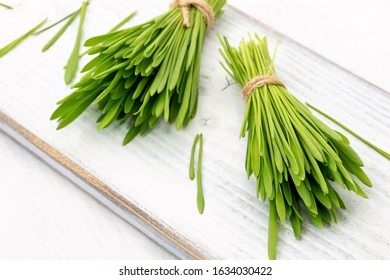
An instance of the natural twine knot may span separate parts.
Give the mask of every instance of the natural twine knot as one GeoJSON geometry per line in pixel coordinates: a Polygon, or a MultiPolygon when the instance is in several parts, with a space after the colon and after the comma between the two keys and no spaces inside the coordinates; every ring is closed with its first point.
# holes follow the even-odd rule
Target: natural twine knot
{"type": "Polygon", "coordinates": [[[183,25],[186,27],[190,27],[190,10],[191,6],[193,6],[197,8],[202,14],[206,23],[207,27],[209,28],[213,25],[215,16],[214,17],[214,12],[211,6],[204,0],[175,0],[171,3],[170,8],[178,8],[182,10],[183,16],[183,25]]]}
{"type": "Polygon", "coordinates": [[[243,90],[243,96],[246,101],[247,101],[252,94],[256,89],[261,87],[265,85],[270,85],[272,84],[281,86],[285,88],[287,88],[286,87],[283,82],[279,80],[276,76],[270,76],[263,75],[252,78],[244,87],[243,90]]]}

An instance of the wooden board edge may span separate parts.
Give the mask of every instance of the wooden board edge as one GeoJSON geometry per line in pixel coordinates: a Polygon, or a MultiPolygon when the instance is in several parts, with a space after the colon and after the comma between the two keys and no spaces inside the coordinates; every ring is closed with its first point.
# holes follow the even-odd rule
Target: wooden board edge
{"type": "Polygon", "coordinates": [[[0,111],[0,130],[12,138],[41,159],[51,167],[91,195],[100,202],[151,238],[153,240],[181,259],[193,259],[202,260],[211,258],[190,242],[180,235],[167,225],[158,220],[135,204],[129,202],[126,198],[82,168],[70,159],[41,139],[7,115],[0,111]]]}

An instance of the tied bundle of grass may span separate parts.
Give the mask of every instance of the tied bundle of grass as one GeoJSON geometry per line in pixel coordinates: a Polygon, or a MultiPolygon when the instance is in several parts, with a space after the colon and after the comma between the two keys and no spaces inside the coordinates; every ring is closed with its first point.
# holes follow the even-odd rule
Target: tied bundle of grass
{"type": "Polygon", "coordinates": [[[257,196],[264,201],[268,198],[269,204],[268,255],[270,259],[276,259],[276,251],[278,218],[284,226],[288,218],[296,238],[301,238],[302,213],[304,210],[316,226],[322,227],[323,223],[331,223],[332,219],[337,223],[337,209],[341,208],[345,209],[345,205],[336,190],[336,184],[365,198],[367,197],[352,175],[356,176],[361,182],[370,187],[372,186],[370,180],[361,168],[363,164],[357,153],[350,147],[348,139],[340,133],[333,130],[314,116],[305,105],[288,92],[283,83],[277,78],[274,66],[274,57],[271,58],[268,49],[267,39],[256,35],[247,42],[243,39],[238,48],[231,47],[226,37],[219,37],[223,47],[220,51],[227,65],[221,64],[227,72],[243,89],[243,95],[247,102],[245,115],[240,137],[247,135],[246,169],[248,178],[253,174],[257,180],[257,196]]]}
{"type": "Polygon", "coordinates": [[[58,119],[60,129],[71,123],[93,103],[97,103],[102,115],[98,120],[98,129],[106,128],[116,120],[130,124],[129,130],[122,143],[127,144],[139,134],[143,134],[163,117],[166,122],[176,122],[176,130],[186,126],[196,113],[198,100],[198,86],[200,67],[200,60],[207,28],[213,24],[214,18],[220,16],[227,0],[176,0],[171,5],[171,9],[166,13],[147,22],[131,28],[88,39],[85,45],[91,49],[87,52],[91,55],[98,54],[82,70],[85,74],[78,83],[74,85],[75,91],[64,99],[58,102],[59,106],[52,116],[51,120],[58,119]]]}

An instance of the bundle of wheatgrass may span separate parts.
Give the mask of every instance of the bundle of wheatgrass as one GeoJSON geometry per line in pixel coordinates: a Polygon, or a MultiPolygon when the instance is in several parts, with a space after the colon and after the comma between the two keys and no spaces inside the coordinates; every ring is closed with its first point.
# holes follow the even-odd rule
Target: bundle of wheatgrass
{"type": "Polygon", "coordinates": [[[322,227],[322,222],[331,223],[332,218],[337,222],[336,209],[346,207],[336,191],[335,181],[340,186],[361,196],[368,198],[351,175],[355,175],[364,184],[371,187],[371,182],[361,168],[363,164],[360,158],[350,146],[347,138],[339,132],[333,130],[314,116],[302,103],[289,93],[284,85],[276,76],[273,60],[269,55],[266,37],[262,39],[256,36],[247,42],[243,40],[237,49],[231,46],[226,38],[219,37],[224,49],[220,49],[227,66],[222,65],[229,74],[243,89],[243,95],[247,102],[245,115],[240,137],[247,135],[246,171],[249,178],[253,173],[257,180],[257,194],[264,202],[268,197],[269,203],[269,221],[268,254],[270,259],[276,259],[277,225],[279,219],[283,225],[289,219],[296,238],[300,238],[303,219],[302,212],[306,212],[311,219],[318,227],[322,227]]]}
{"type": "Polygon", "coordinates": [[[98,54],[82,70],[85,74],[78,83],[74,85],[75,91],[64,99],[58,102],[59,106],[50,119],[58,119],[59,124],[58,129],[65,127],[73,121],[93,103],[97,104],[101,114],[98,129],[106,128],[116,120],[129,124],[129,130],[123,142],[125,144],[129,142],[138,134],[143,134],[163,117],[166,122],[176,122],[176,129],[184,128],[194,116],[196,112],[198,100],[198,86],[200,67],[200,61],[207,28],[213,24],[214,18],[222,14],[222,8],[227,0],[179,0],[173,2],[169,11],[143,24],[127,29],[88,39],[85,45],[90,47],[89,55],[98,54]]]}

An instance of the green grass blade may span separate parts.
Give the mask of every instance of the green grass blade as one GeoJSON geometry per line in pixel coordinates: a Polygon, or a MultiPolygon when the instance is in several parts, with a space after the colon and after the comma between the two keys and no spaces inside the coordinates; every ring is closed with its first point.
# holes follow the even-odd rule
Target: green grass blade
{"type": "Polygon", "coordinates": [[[301,237],[301,228],[300,221],[296,214],[294,213],[292,213],[290,217],[291,226],[292,226],[295,238],[298,239],[302,238],[301,237]]]}
{"type": "Polygon", "coordinates": [[[276,255],[277,235],[278,228],[277,221],[277,212],[276,208],[275,201],[271,200],[269,202],[270,211],[269,216],[268,237],[268,256],[270,260],[274,260],[276,259],[276,255]]]}
{"type": "Polygon", "coordinates": [[[48,30],[49,30],[54,27],[71,17],[75,15],[73,14],[77,14],[79,13],[81,9],[80,8],[70,14],[66,16],[58,21],[47,27],[34,33],[33,35],[37,35],[42,33],[48,30]]]}
{"type": "MultiPolygon", "coordinates": [[[[137,13],[137,11],[133,12],[112,28],[106,35],[111,33],[115,32],[126,23],[132,19],[137,13]]],[[[89,50],[88,48],[87,50],[80,55],[80,57],[81,57],[87,54],[89,50]]]]}
{"type": "Polygon", "coordinates": [[[50,47],[56,43],[56,42],[64,33],[71,24],[73,22],[80,12],[80,9],[75,12],[76,13],[71,14],[71,16],[67,22],[64,25],[49,41],[42,49],[42,52],[44,52],[50,48],[50,47]]]}
{"type": "Polygon", "coordinates": [[[7,9],[13,9],[13,7],[3,3],[0,3],[0,7],[1,6],[7,9]]]}
{"type": "Polygon", "coordinates": [[[277,212],[280,220],[284,226],[286,223],[286,209],[284,201],[283,195],[280,189],[276,191],[276,193],[275,200],[277,212]]]}
{"type": "Polygon", "coordinates": [[[72,81],[76,74],[79,62],[79,53],[81,42],[83,25],[84,23],[86,13],[86,9],[89,3],[89,1],[84,1],[81,8],[80,22],[79,23],[78,31],[74,47],[70,57],[66,66],[65,67],[65,83],[68,84],[72,81]]]}
{"type": "Polygon", "coordinates": [[[128,132],[123,140],[122,144],[125,145],[129,143],[139,134],[141,127],[137,126],[139,127],[133,126],[128,132]]]}
{"type": "Polygon", "coordinates": [[[189,174],[189,178],[192,180],[194,180],[195,176],[194,164],[195,158],[195,152],[196,146],[198,142],[199,138],[199,134],[197,134],[194,140],[192,147],[190,161],[189,174]]]}
{"type": "Polygon", "coordinates": [[[200,134],[199,141],[200,142],[199,147],[198,158],[197,177],[197,202],[198,210],[200,214],[203,214],[205,205],[204,197],[203,193],[202,176],[202,163],[203,143],[203,136],[204,135],[200,134]]]}
{"type": "Polygon", "coordinates": [[[129,15],[126,17],[111,29],[108,33],[112,33],[116,31],[129,21],[137,14],[136,10],[135,12],[133,12],[129,15]]]}
{"type": "Polygon", "coordinates": [[[23,41],[44,25],[47,20],[47,18],[45,19],[33,28],[26,33],[21,36],[10,43],[4,47],[0,49],[0,57],[2,57],[7,54],[7,53],[13,49],[23,41]]]}
{"type": "Polygon", "coordinates": [[[377,152],[388,159],[390,159],[390,153],[387,152],[381,149],[353,131],[335,119],[329,115],[323,112],[317,108],[312,105],[308,103],[305,104],[312,109],[328,119],[336,124],[357,138],[377,152]]]}

